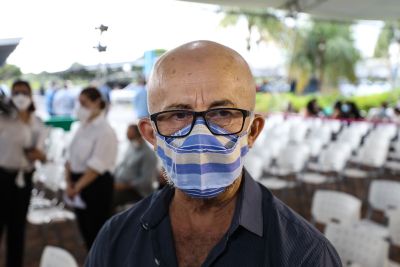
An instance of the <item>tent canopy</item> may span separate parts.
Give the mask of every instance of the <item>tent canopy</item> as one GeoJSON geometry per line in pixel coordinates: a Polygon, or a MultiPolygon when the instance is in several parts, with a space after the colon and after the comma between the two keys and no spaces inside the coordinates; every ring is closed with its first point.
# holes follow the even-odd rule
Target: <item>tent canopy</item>
{"type": "Polygon", "coordinates": [[[4,64],[9,55],[12,53],[19,43],[21,39],[19,38],[13,38],[11,39],[0,39],[0,67],[4,64]]]}
{"type": "Polygon", "coordinates": [[[182,0],[185,1],[214,4],[224,6],[247,8],[272,8],[290,10],[295,10],[299,12],[307,13],[318,18],[338,20],[395,20],[400,19],[400,0],[182,0]]]}

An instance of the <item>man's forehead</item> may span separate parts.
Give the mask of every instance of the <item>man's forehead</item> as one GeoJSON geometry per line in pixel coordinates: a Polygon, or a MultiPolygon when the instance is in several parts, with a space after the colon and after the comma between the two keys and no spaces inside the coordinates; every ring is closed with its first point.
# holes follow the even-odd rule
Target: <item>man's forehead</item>
{"type": "Polygon", "coordinates": [[[190,104],[202,102],[206,104],[225,99],[229,99],[234,104],[240,106],[240,102],[249,102],[252,106],[255,90],[254,82],[250,71],[247,64],[241,56],[234,51],[218,44],[199,41],[200,45],[196,45],[188,44],[169,52],[157,62],[150,80],[149,81],[149,106],[152,110],[156,105],[178,99],[182,103],[188,102],[190,104]]]}

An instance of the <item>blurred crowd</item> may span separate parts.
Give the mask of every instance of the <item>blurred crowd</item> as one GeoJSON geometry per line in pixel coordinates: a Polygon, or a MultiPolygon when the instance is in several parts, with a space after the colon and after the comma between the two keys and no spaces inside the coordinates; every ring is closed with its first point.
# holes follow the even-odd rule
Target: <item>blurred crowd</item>
{"type": "MultiPolygon", "coordinates": [[[[348,120],[363,120],[365,119],[375,121],[400,123],[400,102],[394,106],[390,106],[387,102],[382,102],[380,106],[372,108],[367,112],[360,110],[357,105],[354,101],[344,101],[338,100],[333,104],[332,108],[322,108],[318,103],[317,99],[314,98],[309,101],[304,109],[298,112],[300,114],[306,117],[324,117],[333,119],[348,120]]],[[[297,113],[292,104],[288,103],[286,110],[287,113],[297,113]]]]}

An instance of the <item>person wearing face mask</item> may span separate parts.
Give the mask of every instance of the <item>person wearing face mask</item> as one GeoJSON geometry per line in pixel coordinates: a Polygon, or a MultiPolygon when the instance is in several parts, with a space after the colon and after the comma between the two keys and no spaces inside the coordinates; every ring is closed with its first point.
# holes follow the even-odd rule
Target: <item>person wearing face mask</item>
{"type": "Polygon", "coordinates": [[[79,96],[79,106],[76,112],[76,117],[80,120],[80,125],[75,134],[71,142],[68,153],[68,159],[66,165],[66,178],[67,186],[66,193],[68,200],[73,203],[77,203],[74,210],[76,214],[79,228],[88,250],[90,248],[99,230],[111,214],[112,210],[113,178],[110,172],[113,170],[116,158],[118,144],[115,132],[106,119],[104,112],[106,105],[99,91],[93,87],[89,87],[82,90],[79,96]]]}
{"type": "Polygon", "coordinates": [[[308,267],[337,267],[342,266],[335,249],[321,233],[275,197],[268,189],[255,181],[243,167],[245,157],[263,128],[265,118],[254,112],[256,88],[249,66],[237,52],[225,46],[209,41],[194,41],[169,51],[158,60],[149,79],[148,96],[149,117],[139,120],[139,128],[144,138],[151,143],[163,165],[169,185],[138,203],[127,211],[115,216],[106,223],[96,239],[86,262],[87,267],[117,266],[205,266],[224,267],[229,266],[308,267]]]}
{"type": "Polygon", "coordinates": [[[116,168],[114,172],[115,181],[114,188],[114,207],[129,203],[136,202],[150,194],[153,190],[152,186],[157,177],[157,159],[155,153],[145,142],[142,137],[136,124],[132,124],[128,126],[127,135],[129,142],[128,148],[122,161],[116,168]]]}
{"type": "Polygon", "coordinates": [[[10,105],[14,111],[6,116],[0,114],[0,244],[2,235],[5,229],[7,238],[6,243],[6,266],[23,266],[24,240],[25,233],[26,217],[32,189],[32,177],[34,170],[34,162],[38,160],[43,162],[47,160],[44,152],[45,142],[47,131],[44,125],[40,119],[34,115],[35,107],[32,98],[32,91],[28,82],[20,80],[13,82],[11,93],[11,100],[10,105]]]}

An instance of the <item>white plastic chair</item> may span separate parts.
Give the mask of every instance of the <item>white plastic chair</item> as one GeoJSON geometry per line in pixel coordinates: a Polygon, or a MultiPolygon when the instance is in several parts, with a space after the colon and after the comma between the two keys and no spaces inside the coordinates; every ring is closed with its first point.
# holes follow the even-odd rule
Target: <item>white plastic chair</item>
{"type": "Polygon", "coordinates": [[[350,146],[352,151],[355,151],[360,145],[362,136],[361,135],[357,130],[350,128],[345,128],[340,134],[338,138],[338,143],[346,143],[350,146]]]}
{"type": "Polygon", "coordinates": [[[389,180],[373,180],[370,185],[368,197],[368,201],[371,207],[371,208],[385,212],[385,213],[391,210],[400,209],[400,182],[389,180]]]}
{"type": "Polygon", "coordinates": [[[297,176],[303,170],[305,163],[309,156],[309,150],[307,146],[303,144],[290,144],[281,150],[277,158],[276,166],[269,168],[264,168],[265,172],[266,172],[270,175],[258,181],[266,187],[272,190],[278,190],[295,187],[297,183],[294,181],[289,181],[278,178],[281,177],[291,175],[297,176]]]}
{"type": "Polygon", "coordinates": [[[282,149],[280,153],[277,158],[277,167],[274,169],[272,169],[272,173],[276,175],[283,176],[300,173],[303,169],[307,160],[308,160],[310,152],[308,147],[304,144],[290,144],[282,149]]]}
{"type": "Polygon", "coordinates": [[[358,150],[357,155],[351,161],[355,163],[360,165],[365,166],[372,168],[380,169],[384,167],[386,161],[388,156],[389,146],[390,144],[388,139],[382,138],[377,138],[369,136],[365,141],[364,145],[358,150]]]}
{"type": "Polygon", "coordinates": [[[342,224],[352,224],[360,219],[361,209],[362,202],[357,198],[351,195],[342,192],[327,190],[319,190],[314,193],[312,202],[311,213],[313,221],[320,223],[327,224],[331,222],[336,222],[342,224]]]}
{"type": "Polygon", "coordinates": [[[298,143],[302,142],[305,138],[308,128],[306,123],[302,122],[297,123],[292,125],[291,126],[289,133],[289,141],[291,142],[298,143]]]}
{"type": "Polygon", "coordinates": [[[368,267],[382,267],[387,266],[388,262],[387,256],[389,251],[389,244],[377,236],[372,235],[365,231],[350,225],[334,224],[328,224],[325,231],[325,234],[337,251],[341,259],[344,266],[348,266],[350,264],[357,264],[357,266],[368,267]]]}
{"type": "Polygon", "coordinates": [[[310,156],[316,158],[320,153],[324,144],[323,140],[315,138],[315,139],[308,138],[303,142],[309,147],[310,151],[310,156]]]}
{"type": "MultiPolygon", "coordinates": [[[[368,217],[370,217],[372,210],[378,210],[383,212],[387,217],[391,211],[400,209],[400,182],[393,181],[387,180],[373,180],[370,186],[368,198],[369,208],[368,217]]],[[[388,227],[373,221],[368,218],[360,221],[357,225],[360,228],[383,239],[387,239],[390,235],[388,227]]]]}
{"type": "Polygon", "coordinates": [[[329,126],[328,126],[325,125],[320,127],[311,129],[311,130],[307,138],[309,140],[318,140],[324,145],[328,144],[331,140],[331,137],[332,131],[329,126]]]}
{"type": "Polygon", "coordinates": [[[342,127],[342,122],[339,120],[329,119],[324,121],[323,125],[328,127],[328,128],[332,131],[330,132],[335,134],[339,132],[342,127]]]}
{"type": "Polygon", "coordinates": [[[263,172],[263,167],[264,163],[262,158],[257,156],[258,155],[253,155],[249,154],[251,155],[246,155],[244,165],[246,169],[255,180],[259,180],[262,176],[263,172]]]}
{"type": "Polygon", "coordinates": [[[50,246],[46,246],[42,254],[40,262],[40,267],[78,267],[78,265],[76,261],[72,255],[67,251],[64,249],[58,247],[50,246]]]}
{"type": "Polygon", "coordinates": [[[372,128],[373,124],[369,122],[352,122],[350,126],[351,129],[353,129],[358,132],[358,134],[362,136],[366,135],[371,128],[372,128]]]}
{"type": "Polygon", "coordinates": [[[389,222],[388,224],[389,230],[389,234],[391,243],[397,246],[400,246],[400,210],[395,210],[397,211],[392,211],[388,213],[389,222]]]}
{"type": "Polygon", "coordinates": [[[320,184],[328,182],[334,182],[336,177],[329,176],[321,173],[335,173],[337,177],[340,176],[347,162],[349,155],[349,147],[342,144],[338,144],[337,146],[331,145],[326,149],[322,151],[318,160],[317,164],[309,165],[309,169],[315,172],[306,172],[299,176],[299,178],[303,183],[314,184],[320,184]],[[319,171],[320,173],[314,173],[319,171]]]}

